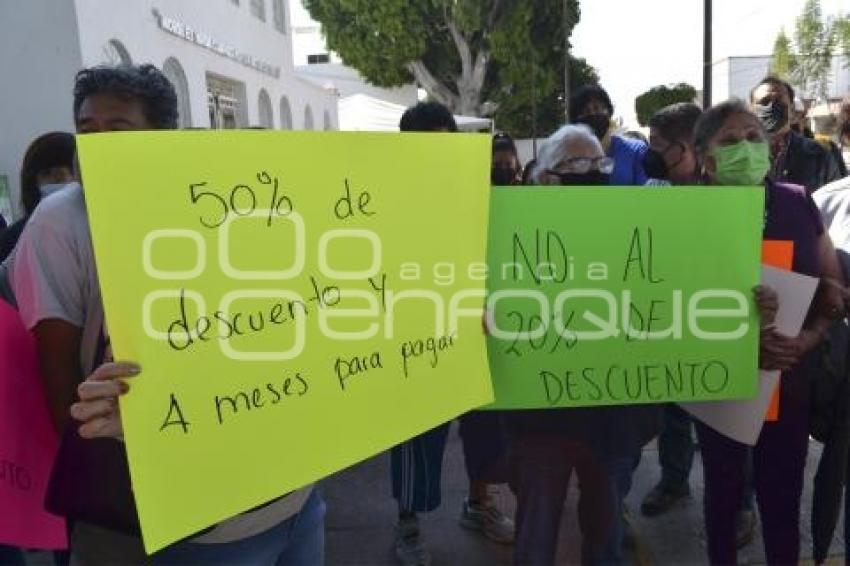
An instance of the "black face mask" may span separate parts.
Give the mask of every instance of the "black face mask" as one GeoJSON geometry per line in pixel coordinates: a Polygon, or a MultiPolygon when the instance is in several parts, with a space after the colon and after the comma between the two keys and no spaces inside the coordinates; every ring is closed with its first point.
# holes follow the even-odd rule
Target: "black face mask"
{"type": "Polygon", "coordinates": [[[654,149],[649,148],[644,156],[643,163],[643,167],[645,172],[648,177],[659,180],[669,180],[669,170],[665,160],[663,154],[654,149]]]}
{"type": "Polygon", "coordinates": [[[767,105],[762,105],[758,104],[754,105],[754,113],[764,126],[768,133],[772,134],[781,130],[787,123],[789,119],[789,115],[787,106],[778,102],[774,101],[767,105]]]}
{"type": "Polygon", "coordinates": [[[610,182],[610,175],[594,170],[584,174],[574,173],[551,173],[559,177],[561,185],[570,186],[607,186],[610,182]]]}
{"type": "Polygon", "coordinates": [[[589,114],[578,118],[576,122],[580,124],[584,124],[591,128],[597,138],[602,140],[608,131],[610,124],[610,117],[606,114],[589,114]]]}
{"type": "Polygon", "coordinates": [[[491,169],[491,184],[498,186],[505,186],[514,184],[516,181],[516,172],[513,168],[507,167],[495,167],[491,169]]]}

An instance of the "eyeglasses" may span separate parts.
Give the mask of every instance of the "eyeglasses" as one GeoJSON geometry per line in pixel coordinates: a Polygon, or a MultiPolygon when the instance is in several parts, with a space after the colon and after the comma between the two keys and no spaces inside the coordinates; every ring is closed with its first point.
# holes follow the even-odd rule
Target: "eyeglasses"
{"type": "Polygon", "coordinates": [[[560,162],[559,166],[555,169],[548,171],[556,175],[564,173],[571,174],[585,174],[595,169],[604,174],[609,174],[613,171],[614,165],[614,161],[611,157],[603,156],[605,157],[592,158],[578,157],[566,159],[560,162]]]}

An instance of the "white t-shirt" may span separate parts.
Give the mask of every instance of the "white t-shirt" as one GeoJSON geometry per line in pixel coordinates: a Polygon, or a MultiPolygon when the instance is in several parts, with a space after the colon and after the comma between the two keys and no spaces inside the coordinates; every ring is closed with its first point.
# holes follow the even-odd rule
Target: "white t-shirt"
{"type": "MultiPolygon", "coordinates": [[[[104,314],[83,191],[78,183],[51,195],[42,201],[29,220],[16,248],[6,262],[9,280],[21,317],[28,329],[33,329],[39,322],[50,319],[61,319],[81,329],[80,364],[81,375],[86,376],[103,363],[111,360],[108,335],[105,329],[104,314]]],[[[311,485],[258,509],[227,520],[191,541],[206,543],[226,543],[256,535],[269,529],[300,511],[312,490],[311,485]]]]}
{"type": "Polygon", "coordinates": [[[824,186],[812,195],[814,200],[818,207],[833,244],[838,249],[850,254],[850,176],[824,186]]]}

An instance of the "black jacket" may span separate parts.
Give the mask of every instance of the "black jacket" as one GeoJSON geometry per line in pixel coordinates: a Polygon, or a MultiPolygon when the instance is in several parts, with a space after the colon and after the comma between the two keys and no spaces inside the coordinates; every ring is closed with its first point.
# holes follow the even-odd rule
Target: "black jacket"
{"type": "Polygon", "coordinates": [[[825,185],[842,178],[839,166],[832,154],[815,141],[799,135],[794,132],[790,132],[788,149],[778,178],[773,180],[804,186],[810,194],[825,185]]]}

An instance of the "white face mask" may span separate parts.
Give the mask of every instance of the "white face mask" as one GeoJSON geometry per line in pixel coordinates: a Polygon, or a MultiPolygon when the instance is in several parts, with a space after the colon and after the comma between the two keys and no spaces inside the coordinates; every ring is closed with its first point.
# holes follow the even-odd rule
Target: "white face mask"
{"type": "Polygon", "coordinates": [[[74,181],[75,182],[61,183],[56,183],[44,184],[39,186],[39,190],[42,198],[48,197],[48,196],[68,187],[78,184],[74,181]]]}

